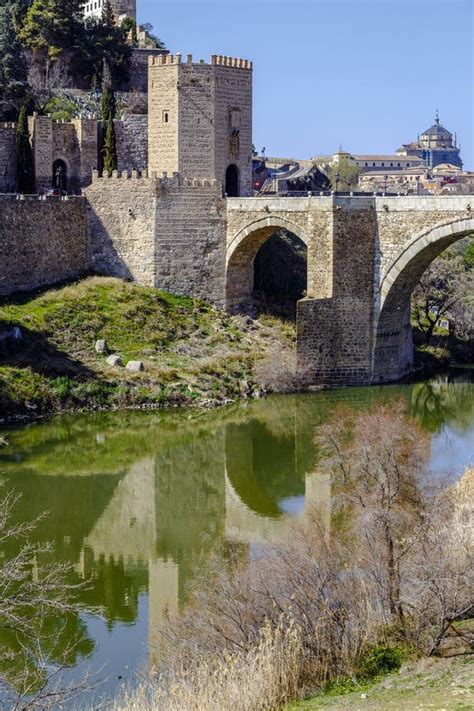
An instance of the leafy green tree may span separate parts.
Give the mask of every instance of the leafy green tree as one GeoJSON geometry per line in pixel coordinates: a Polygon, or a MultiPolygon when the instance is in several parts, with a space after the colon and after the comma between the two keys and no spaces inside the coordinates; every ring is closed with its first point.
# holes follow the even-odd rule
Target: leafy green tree
{"type": "MultiPolygon", "coordinates": [[[[466,269],[470,271],[474,271],[474,240],[472,238],[470,242],[467,246],[464,253],[464,262],[466,269]]],[[[474,238],[474,234],[470,237],[474,238]]]]}
{"type": "Polygon", "coordinates": [[[55,24],[55,4],[54,0],[34,0],[32,4],[27,11],[20,36],[25,45],[34,52],[44,54],[48,59],[55,58],[61,52],[60,47],[56,45],[57,35],[55,24]]]}
{"type": "Polygon", "coordinates": [[[28,92],[27,67],[23,49],[14,26],[13,15],[13,4],[7,1],[4,5],[0,6],[0,120],[16,120],[18,113],[18,107],[25,98],[28,92]]]}
{"type": "Polygon", "coordinates": [[[349,158],[341,155],[337,164],[328,164],[321,166],[328,177],[330,181],[332,190],[336,190],[344,192],[348,192],[356,190],[358,185],[358,178],[362,171],[362,169],[354,163],[349,158]]]}
{"type": "Polygon", "coordinates": [[[137,23],[133,18],[129,17],[125,17],[121,25],[122,29],[126,32],[127,36],[133,47],[138,47],[137,27],[137,23]]]}
{"type": "Polygon", "coordinates": [[[100,85],[102,81],[104,59],[110,68],[113,83],[120,84],[128,81],[132,48],[128,42],[128,34],[122,25],[119,28],[105,6],[103,16],[99,18],[93,17],[86,20],[83,34],[80,44],[72,59],[71,68],[72,75],[87,79],[92,84],[100,85]]]}
{"type": "Polygon", "coordinates": [[[17,176],[18,186],[19,193],[29,194],[34,192],[35,187],[33,154],[30,142],[27,113],[27,105],[23,104],[20,111],[16,135],[17,176]]]}
{"type": "Polygon", "coordinates": [[[107,123],[104,145],[103,151],[104,161],[104,168],[110,176],[113,171],[117,169],[116,135],[113,118],[109,116],[107,123]]]}
{"type": "Polygon", "coordinates": [[[29,7],[32,4],[33,0],[12,0],[11,4],[12,6],[12,12],[15,28],[18,31],[21,27],[29,7]]]}

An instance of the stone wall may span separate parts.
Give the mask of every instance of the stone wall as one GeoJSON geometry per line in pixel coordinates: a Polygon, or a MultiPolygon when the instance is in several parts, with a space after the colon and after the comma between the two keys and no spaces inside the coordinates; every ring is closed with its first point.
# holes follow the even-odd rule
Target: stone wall
{"type": "Polygon", "coordinates": [[[66,165],[67,173],[66,187],[68,192],[78,194],[83,186],[90,182],[92,170],[98,168],[98,122],[94,119],[77,119],[70,122],[63,121],[59,122],[53,121],[50,117],[34,114],[29,120],[29,127],[34,158],[36,185],[36,192],[44,192],[53,186],[53,164],[59,159],[66,165]]]}
{"type": "Polygon", "coordinates": [[[16,189],[16,149],[15,144],[16,124],[12,123],[0,123],[0,193],[5,193],[14,192],[16,189]]]}
{"type": "Polygon", "coordinates": [[[168,54],[168,50],[153,49],[153,48],[148,49],[134,48],[132,52],[129,71],[129,80],[118,87],[120,91],[137,91],[145,93],[148,92],[148,62],[150,56],[158,56],[168,54]]]}
{"type": "Polygon", "coordinates": [[[84,190],[88,205],[93,268],[96,272],[132,280],[142,284],[161,288],[175,293],[203,298],[219,306],[224,307],[225,253],[225,236],[226,224],[225,203],[219,183],[205,180],[180,180],[178,176],[158,179],[154,176],[141,176],[135,172],[130,176],[116,172],[111,178],[101,177],[95,172],[92,184],[84,190]]]}
{"type": "Polygon", "coordinates": [[[188,295],[204,299],[221,308],[225,308],[226,208],[221,185],[218,181],[191,179],[180,180],[176,175],[173,179],[161,181],[156,206],[156,216],[155,237],[156,241],[155,264],[155,286],[180,294],[188,295]]]}
{"type": "Polygon", "coordinates": [[[111,178],[101,177],[94,171],[92,183],[84,191],[88,206],[88,218],[91,237],[91,253],[93,270],[99,273],[135,281],[141,284],[154,286],[154,239],[156,180],[140,177],[136,172],[123,174],[116,172],[111,178]]]}
{"type": "Polygon", "coordinates": [[[18,199],[14,196],[1,196],[0,201],[0,295],[6,295],[21,290],[28,290],[44,285],[75,277],[89,270],[90,266],[89,242],[86,217],[85,202],[84,198],[72,198],[62,199],[54,198],[40,199],[36,197],[18,199]]]}
{"type": "Polygon", "coordinates": [[[140,115],[127,115],[121,120],[116,120],[115,122],[118,168],[119,171],[133,170],[146,171],[148,164],[148,138],[147,134],[148,118],[146,115],[140,115]]]}

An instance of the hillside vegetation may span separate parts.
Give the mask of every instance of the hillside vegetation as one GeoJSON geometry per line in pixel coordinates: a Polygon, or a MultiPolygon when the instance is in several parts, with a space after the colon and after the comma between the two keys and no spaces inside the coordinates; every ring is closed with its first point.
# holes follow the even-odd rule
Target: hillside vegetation
{"type": "Polygon", "coordinates": [[[108,278],[93,277],[74,284],[34,294],[13,297],[0,303],[0,335],[18,326],[23,337],[17,341],[4,341],[0,356],[0,412],[2,417],[58,412],[67,409],[87,409],[188,404],[211,405],[239,397],[256,396],[260,391],[255,374],[256,363],[262,363],[274,351],[291,353],[295,339],[293,327],[269,318],[254,321],[245,317],[232,317],[204,302],[108,278]],[[145,372],[130,372],[124,366],[131,360],[143,361],[145,372]],[[123,365],[113,367],[107,364],[107,354],[119,354],[123,365]],[[96,353],[96,341],[106,340],[107,353],[96,353]]]}

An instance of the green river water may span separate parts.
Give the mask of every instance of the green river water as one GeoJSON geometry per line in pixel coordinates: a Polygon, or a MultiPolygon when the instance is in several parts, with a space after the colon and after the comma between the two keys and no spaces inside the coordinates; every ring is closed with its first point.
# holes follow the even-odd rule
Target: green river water
{"type": "MultiPolygon", "coordinates": [[[[216,544],[226,541],[248,547],[256,554],[265,541],[284,538],[293,520],[304,517],[308,502],[319,507],[323,516],[330,516],[331,496],[329,479],[318,468],[313,431],[342,405],[364,411],[376,402],[392,403],[401,398],[408,413],[416,418],[430,436],[430,462],[433,476],[458,475],[474,460],[474,369],[465,368],[420,383],[368,388],[352,388],[292,396],[275,396],[206,413],[191,411],[152,413],[130,411],[119,413],[72,415],[0,432],[9,443],[0,450],[0,480],[3,491],[14,490],[22,494],[14,512],[17,520],[29,520],[48,510],[32,537],[37,541],[53,541],[55,559],[73,564],[75,580],[91,579],[91,588],[82,593],[83,602],[103,608],[102,616],[70,616],[63,630],[64,642],[76,635],[80,642],[71,660],[70,676],[79,675],[85,669],[100,670],[101,692],[112,695],[120,684],[136,682],[137,671],[143,671],[160,656],[154,638],[165,605],[172,609],[182,604],[199,559],[216,544]]],[[[14,640],[4,636],[1,644],[14,647],[14,640]]],[[[1,555],[10,555],[14,550],[2,550],[1,555]]]]}

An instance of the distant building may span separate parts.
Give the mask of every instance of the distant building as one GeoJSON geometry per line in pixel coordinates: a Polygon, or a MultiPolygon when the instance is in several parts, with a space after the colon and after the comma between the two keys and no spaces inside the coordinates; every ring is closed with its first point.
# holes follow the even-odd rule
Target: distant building
{"type": "Polygon", "coordinates": [[[353,154],[340,150],[328,160],[332,165],[336,166],[343,162],[348,162],[361,168],[363,172],[376,171],[384,169],[398,169],[400,170],[424,165],[423,158],[416,156],[408,156],[403,158],[396,154],[353,154]]]}
{"type": "Polygon", "coordinates": [[[401,157],[418,157],[423,159],[429,168],[433,168],[438,165],[443,164],[450,164],[462,170],[463,165],[460,155],[460,149],[457,145],[456,137],[453,138],[453,134],[440,124],[439,116],[437,111],[434,124],[420,135],[416,143],[405,144],[397,151],[397,155],[401,157]]]}
{"type": "MultiPolygon", "coordinates": [[[[111,0],[112,9],[113,9],[116,20],[120,21],[126,17],[129,17],[135,20],[137,16],[136,9],[136,0],[111,0]]],[[[84,14],[86,18],[91,17],[99,17],[102,15],[105,3],[105,0],[86,0],[84,8],[84,14]]]]}

